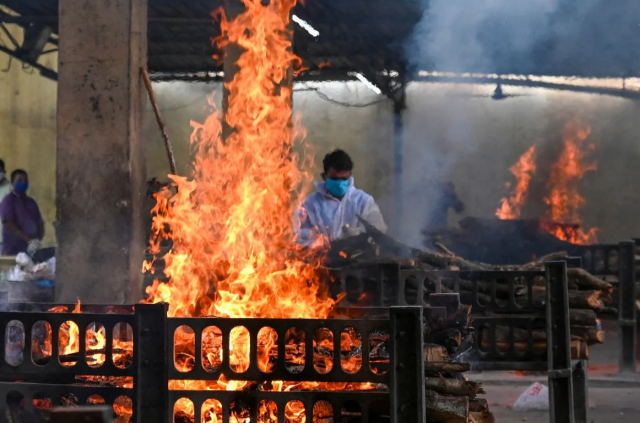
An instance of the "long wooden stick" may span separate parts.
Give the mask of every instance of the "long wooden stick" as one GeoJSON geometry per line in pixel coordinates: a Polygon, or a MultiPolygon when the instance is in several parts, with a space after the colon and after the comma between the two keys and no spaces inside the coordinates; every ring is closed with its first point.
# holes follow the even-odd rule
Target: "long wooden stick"
{"type": "Polygon", "coordinates": [[[160,110],[156,101],[149,74],[146,68],[141,68],[141,73],[148,93],[149,99],[153,107],[154,113],[162,134],[169,162],[171,174],[176,175],[176,164],[173,150],[166,128],[165,124],[160,113],[160,110]]]}

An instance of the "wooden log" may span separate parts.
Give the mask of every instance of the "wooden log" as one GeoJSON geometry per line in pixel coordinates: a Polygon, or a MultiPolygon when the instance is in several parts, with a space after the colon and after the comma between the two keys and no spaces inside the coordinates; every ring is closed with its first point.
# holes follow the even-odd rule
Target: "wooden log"
{"type": "Polygon", "coordinates": [[[488,412],[470,412],[469,419],[470,423],[495,423],[495,419],[492,413],[488,412]]]}
{"type": "Polygon", "coordinates": [[[519,266],[513,270],[527,271],[544,268],[544,264],[549,261],[562,260],[568,258],[567,252],[563,251],[561,252],[557,252],[553,253],[543,256],[536,260],[526,264],[519,266]]]}
{"type": "Polygon", "coordinates": [[[425,373],[462,373],[466,372],[470,370],[470,365],[467,363],[440,362],[439,362],[425,362],[425,373]]]}
{"type": "Polygon", "coordinates": [[[469,305],[474,305],[476,302],[476,298],[479,303],[484,305],[488,305],[492,304],[491,296],[483,293],[478,292],[477,294],[472,293],[474,292],[463,290],[465,291],[460,291],[460,299],[462,304],[469,305]]]}
{"type": "Polygon", "coordinates": [[[571,340],[571,358],[574,360],[589,360],[589,349],[586,341],[579,340],[571,340]]]}
{"type": "Polygon", "coordinates": [[[434,322],[431,328],[431,332],[436,332],[445,329],[450,328],[454,328],[460,330],[467,327],[471,325],[471,306],[467,305],[461,307],[455,314],[442,320],[438,322],[434,322]]]}
{"type": "Polygon", "coordinates": [[[603,315],[618,316],[618,309],[614,307],[606,306],[603,309],[598,312],[599,315],[603,315]]]}
{"type": "Polygon", "coordinates": [[[429,343],[442,345],[448,348],[451,347],[458,347],[462,341],[462,335],[460,331],[454,328],[449,328],[436,332],[432,332],[428,335],[427,340],[429,343]]]}
{"type": "Polygon", "coordinates": [[[571,326],[580,326],[593,327],[597,326],[597,320],[596,313],[592,310],[587,310],[569,309],[570,323],[571,326]]]}
{"type": "MultiPolygon", "coordinates": [[[[573,290],[568,292],[569,302],[570,309],[589,309],[598,311],[604,309],[604,304],[600,298],[602,291],[595,290],[585,291],[577,291],[573,290]]],[[[532,290],[534,304],[540,306],[546,303],[546,288],[540,287],[534,287],[533,292],[532,290]]]]}
{"type": "Polygon", "coordinates": [[[579,268],[571,268],[567,270],[567,275],[569,279],[574,281],[580,287],[584,289],[593,289],[603,291],[609,293],[613,293],[613,286],[610,284],[592,275],[583,269],[579,268]]]}
{"type": "MultiPolygon", "coordinates": [[[[475,282],[458,278],[447,278],[442,280],[442,285],[453,290],[457,281],[461,290],[473,292],[477,283],[477,292],[485,294],[492,294],[494,288],[492,283],[490,282],[481,281],[475,282]]],[[[509,299],[510,295],[508,284],[496,283],[495,288],[496,297],[499,298],[509,299]]],[[[526,286],[517,286],[513,288],[515,296],[526,294],[526,286]]]]}
{"type": "Polygon", "coordinates": [[[427,421],[431,422],[452,423],[469,423],[469,397],[460,397],[444,396],[428,389],[425,394],[427,421]]]}
{"type": "Polygon", "coordinates": [[[479,394],[484,394],[485,392],[480,383],[464,380],[439,377],[440,378],[425,378],[425,385],[426,389],[434,391],[440,394],[456,396],[462,396],[471,398],[475,398],[479,394]]]}
{"type": "MultiPolygon", "coordinates": [[[[589,352],[587,343],[580,339],[571,339],[571,355],[573,360],[589,360],[589,352]]],[[[529,346],[528,342],[514,342],[513,344],[516,352],[526,352],[529,350],[529,346]]],[[[539,351],[544,351],[547,347],[547,342],[545,341],[533,342],[533,349],[539,351]]],[[[510,343],[506,342],[496,342],[498,351],[510,351],[510,343]]],[[[488,339],[483,339],[482,341],[481,348],[486,351],[491,351],[491,346],[488,339]]]]}
{"type": "Polygon", "coordinates": [[[446,362],[450,361],[450,357],[448,351],[444,346],[435,344],[425,344],[424,349],[424,359],[425,363],[438,362],[446,362]]]}
{"type": "MultiPolygon", "coordinates": [[[[599,330],[595,327],[571,326],[570,329],[571,336],[575,338],[579,338],[588,343],[588,345],[603,343],[604,341],[604,331],[599,330]]],[[[496,326],[496,342],[505,342],[505,343],[509,341],[509,328],[506,326],[496,326]]],[[[513,333],[513,337],[515,342],[528,342],[529,336],[527,329],[514,328],[513,333]]],[[[533,330],[531,333],[531,338],[534,343],[547,341],[547,334],[545,330],[533,330]]],[[[482,337],[488,339],[488,333],[482,337]]]]}
{"type": "Polygon", "coordinates": [[[475,398],[470,400],[469,405],[469,411],[472,412],[482,413],[490,411],[489,410],[489,408],[487,400],[482,398],[475,398]]]}
{"type": "Polygon", "coordinates": [[[451,266],[455,266],[462,270],[490,270],[483,266],[460,258],[438,253],[433,253],[410,247],[399,242],[379,230],[364,219],[358,216],[359,221],[363,224],[367,232],[382,249],[390,254],[402,257],[413,257],[425,263],[441,269],[447,268],[451,266]]]}
{"type": "Polygon", "coordinates": [[[605,339],[605,333],[603,330],[599,330],[595,327],[572,326],[570,329],[571,335],[579,337],[587,343],[587,345],[600,344],[604,343],[605,339]]]}

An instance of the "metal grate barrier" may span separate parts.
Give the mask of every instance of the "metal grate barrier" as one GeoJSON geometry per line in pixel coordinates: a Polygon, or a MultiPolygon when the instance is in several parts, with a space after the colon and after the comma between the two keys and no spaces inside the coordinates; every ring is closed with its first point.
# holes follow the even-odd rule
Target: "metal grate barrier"
{"type": "Polygon", "coordinates": [[[58,313],[42,311],[50,306],[18,304],[9,307],[12,311],[0,312],[1,338],[4,346],[0,355],[0,399],[0,413],[6,414],[16,402],[24,402],[24,413],[35,415],[52,406],[67,405],[102,404],[113,405],[122,419],[137,423],[150,421],[173,422],[175,402],[189,402],[194,412],[195,422],[200,422],[203,412],[219,411],[223,422],[229,422],[233,411],[241,404],[243,411],[254,418],[268,400],[271,412],[284,422],[288,409],[304,410],[308,420],[320,408],[337,422],[340,415],[351,414],[366,422],[385,415],[392,423],[424,421],[423,307],[392,307],[388,318],[376,320],[348,319],[344,320],[280,319],[167,318],[165,304],[141,304],[131,307],[85,306],[87,313],[58,313]],[[327,382],[325,389],[278,392],[265,389],[236,391],[169,390],[169,382],[176,384],[188,380],[207,382],[219,381],[223,374],[226,379],[268,384],[278,381],[318,383],[327,382]],[[246,330],[249,338],[248,360],[243,369],[235,368],[230,358],[234,352],[230,334],[239,328],[246,330]],[[259,367],[258,333],[266,328],[274,332],[277,353],[267,369],[259,367]],[[332,349],[329,359],[325,347],[324,368],[316,367],[317,346],[313,342],[318,333],[332,334],[332,349]],[[219,335],[217,369],[209,365],[207,333],[219,335]],[[348,356],[340,345],[346,332],[360,341],[359,354],[348,356]],[[288,338],[290,334],[297,337],[296,346],[304,345],[293,367],[287,361],[288,338]],[[58,341],[72,330],[73,325],[78,328],[77,348],[58,347],[58,341]],[[345,391],[340,388],[349,383],[376,384],[376,391],[345,391]],[[40,329],[46,323],[49,328],[50,347],[43,352],[40,329]],[[371,358],[381,343],[386,344],[387,359],[371,358]],[[96,327],[105,336],[104,348],[94,342],[96,327]],[[187,366],[179,357],[186,352],[190,354],[187,366]],[[94,361],[96,354],[105,356],[99,366],[94,361]],[[184,346],[184,335],[193,340],[193,345],[184,346]],[[179,349],[174,346],[176,335],[183,344],[179,349]],[[105,386],[105,382],[120,381],[119,386],[105,386]],[[124,341],[128,342],[126,354],[121,347],[124,341]]]}

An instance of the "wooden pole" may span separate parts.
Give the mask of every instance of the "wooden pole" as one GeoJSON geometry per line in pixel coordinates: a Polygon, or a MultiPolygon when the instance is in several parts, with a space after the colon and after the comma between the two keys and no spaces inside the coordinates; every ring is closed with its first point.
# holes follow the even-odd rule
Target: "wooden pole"
{"type": "Polygon", "coordinates": [[[161,130],[169,162],[171,174],[177,175],[174,153],[166,128],[166,126],[162,118],[154,93],[148,71],[145,67],[141,68],[141,72],[150,101],[152,105],[157,122],[161,130]]]}

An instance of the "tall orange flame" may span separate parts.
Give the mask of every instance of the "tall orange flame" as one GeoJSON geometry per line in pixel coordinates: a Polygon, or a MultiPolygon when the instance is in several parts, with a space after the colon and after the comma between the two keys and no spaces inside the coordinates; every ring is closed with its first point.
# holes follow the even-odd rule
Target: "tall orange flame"
{"type": "MultiPolygon", "coordinates": [[[[237,318],[327,318],[334,304],[322,283],[320,251],[304,249],[296,244],[292,216],[313,176],[301,170],[311,168],[307,155],[298,156],[292,150],[294,141],[301,138],[302,131],[292,120],[292,96],[291,73],[293,63],[298,60],[291,50],[290,12],[297,0],[272,0],[264,6],[260,0],[241,0],[246,10],[233,19],[221,22],[224,39],[218,41],[221,47],[239,48],[241,52],[236,63],[238,69],[231,82],[225,83],[227,97],[224,123],[230,128],[222,135],[222,123],[214,111],[203,124],[193,122],[192,145],[196,153],[191,179],[171,175],[178,192],[172,196],[158,195],[154,211],[152,249],[157,252],[163,240],[172,239],[172,249],[165,257],[168,282],[155,281],[147,290],[149,302],[169,302],[169,316],[215,316],[237,318]],[[292,192],[303,193],[295,198],[292,192]]],[[[230,334],[230,366],[239,373],[246,370],[249,348],[260,349],[258,368],[272,371],[270,358],[277,350],[274,331],[261,331],[258,335],[258,346],[250,346],[248,330],[238,330],[230,334]]],[[[174,334],[175,350],[181,353],[175,364],[183,371],[188,371],[195,353],[202,353],[205,366],[216,368],[222,358],[220,337],[212,330],[202,351],[195,352],[195,332],[185,327],[174,334]]],[[[245,388],[248,382],[229,380],[223,376],[216,382],[194,381],[170,381],[170,389],[238,390],[245,388]]],[[[301,383],[272,382],[270,390],[287,390],[303,387],[301,383]]],[[[294,339],[287,353],[294,363],[296,351],[306,340],[294,339]]],[[[327,389],[345,389],[348,384],[322,384],[327,389]]],[[[373,389],[373,384],[350,384],[362,389],[373,389]]],[[[321,383],[308,383],[303,388],[316,388],[321,383]]],[[[192,410],[176,405],[183,412],[192,415],[192,410]]],[[[146,262],[145,269],[153,267],[146,262]]]]}
{"type": "MultiPolygon", "coordinates": [[[[496,216],[500,219],[515,219],[519,218],[524,204],[527,198],[528,190],[531,180],[536,171],[535,152],[535,146],[531,146],[519,159],[517,163],[510,168],[510,172],[515,176],[516,180],[515,186],[510,196],[502,198],[501,203],[501,207],[496,210],[496,216]]],[[[511,187],[511,183],[506,183],[507,188],[511,187]]]]}
{"type": "MultiPolygon", "coordinates": [[[[587,172],[597,170],[597,161],[587,161],[588,152],[594,149],[594,145],[584,144],[591,133],[591,126],[577,122],[568,122],[563,132],[563,149],[559,158],[553,166],[547,185],[550,194],[543,200],[549,207],[546,218],[554,223],[564,223],[580,225],[584,222],[580,215],[580,211],[586,202],[579,192],[579,183],[587,172]]],[[[597,242],[597,228],[592,228],[586,231],[578,227],[572,228],[549,224],[543,224],[542,226],[557,237],[575,244],[591,244],[597,242]]]]}
{"type": "Polygon", "coordinates": [[[292,217],[297,205],[291,193],[308,186],[312,176],[299,169],[304,164],[292,150],[295,132],[292,127],[292,90],[289,77],[296,57],[291,51],[290,13],[297,0],[277,0],[264,5],[258,0],[242,0],[246,10],[231,21],[223,20],[221,25],[225,39],[219,41],[221,47],[239,46],[242,52],[237,62],[238,69],[232,81],[225,84],[229,104],[223,119],[231,129],[226,137],[221,136],[222,124],[215,112],[202,124],[192,122],[194,130],[191,140],[196,153],[192,179],[171,175],[179,191],[170,199],[159,195],[153,227],[157,234],[152,243],[157,247],[161,239],[172,238],[173,249],[166,257],[166,274],[170,279],[168,283],[155,282],[147,291],[151,302],[169,302],[169,316],[202,316],[300,318],[321,318],[327,316],[334,303],[322,293],[318,271],[320,259],[296,245],[292,217]]]}

